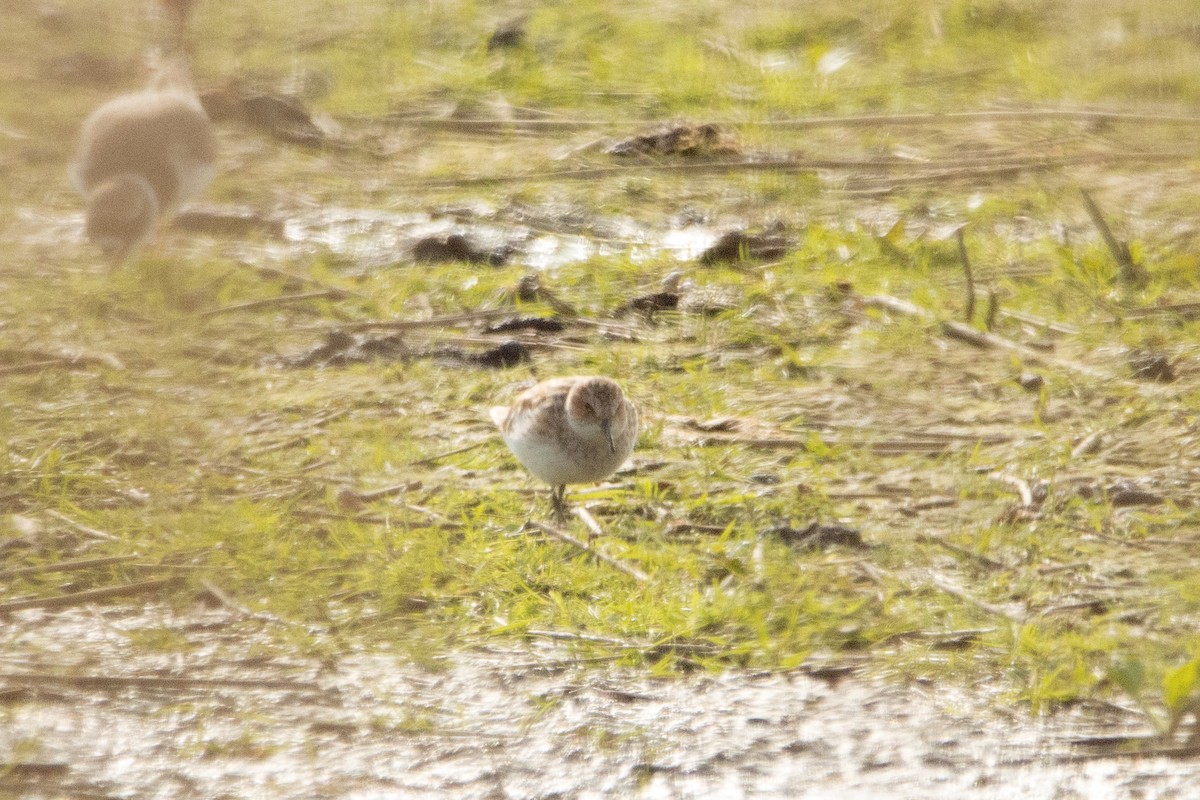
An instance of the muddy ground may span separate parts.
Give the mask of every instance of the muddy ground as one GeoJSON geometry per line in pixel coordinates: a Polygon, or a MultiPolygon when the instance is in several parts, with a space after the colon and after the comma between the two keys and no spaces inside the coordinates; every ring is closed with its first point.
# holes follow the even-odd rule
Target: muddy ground
{"type": "Polygon", "coordinates": [[[180,613],[152,605],[139,611],[116,609],[19,612],[4,623],[2,748],[21,760],[0,777],[0,796],[30,798],[460,797],[464,798],[737,797],[780,798],[1187,798],[1194,789],[1193,764],[1165,757],[1100,756],[1086,747],[1142,732],[1133,710],[1096,705],[1039,722],[1018,711],[999,714],[983,695],[929,683],[906,686],[882,678],[865,678],[842,666],[785,672],[733,670],[717,675],[653,678],[640,669],[622,669],[571,656],[554,642],[503,645],[445,656],[425,668],[387,654],[365,652],[324,661],[256,655],[254,643],[274,621],[239,620],[224,609],[180,613]],[[154,657],[130,643],[138,630],[173,630],[190,642],[191,654],[154,657]]]}

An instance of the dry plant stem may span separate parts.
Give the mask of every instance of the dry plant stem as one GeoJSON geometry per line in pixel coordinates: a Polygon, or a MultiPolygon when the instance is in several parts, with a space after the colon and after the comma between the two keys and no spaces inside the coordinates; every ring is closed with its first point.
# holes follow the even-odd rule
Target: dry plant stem
{"type": "Polygon", "coordinates": [[[1016,320],[1055,333],[1066,335],[1076,335],[1080,333],[1079,329],[1073,326],[1053,321],[1028,313],[1009,310],[998,310],[999,316],[1016,320]]]}
{"type": "Polygon", "coordinates": [[[629,576],[642,583],[646,583],[650,580],[648,576],[636,568],[626,564],[613,557],[570,535],[547,524],[530,520],[529,525],[565,543],[592,555],[600,561],[629,576]]]}
{"type": "Polygon", "coordinates": [[[1033,497],[1031,488],[1027,481],[1014,476],[1001,473],[993,473],[988,476],[994,480],[1001,482],[1013,487],[1018,492],[1023,506],[1029,508],[1033,506],[1033,497]]]}
{"type": "Polygon", "coordinates": [[[92,538],[109,541],[120,541],[119,537],[95,528],[84,525],[55,510],[46,510],[46,515],[65,523],[73,529],[92,538]]]}
{"type": "Polygon", "coordinates": [[[59,367],[70,368],[78,366],[82,368],[87,365],[78,365],[73,362],[62,359],[29,362],[22,364],[6,366],[0,366],[0,376],[9,375],[15,375],[39,373],[51,368],[59,367]]]}
{"type": "Polygon", "coordinates": [[[984,349],[1003,349],[1017,354],[1033,363],[1048,363],[1087,376],[1116,382],[1111,375],[1084,365],[1049,356],[1025,345],[1004,338],[992,333],[979,331],[971,327],[952,320],[941,321],[932,313],[908,301],[888,295],[875,295],[862,298],[863,305],[939,324],[944,335],[984,349]]]}
{"type": "Polygon", "coordinates": [[[1071,456],[1074,460],[1083,456],[1097,452],[1103,443],[1103,439],[1104,429],[1093,432],[1085,437],[1072,449],[1071,456]]]}
{"type": "Polygon", "coordinates": [[[584,641],[610,645],[626,649],[644,651],[665,648],[686,652],[713,653],[719,649],[712,645],[682,642],[661,641],[657,642],[639,642],[624,640],[618,638],[565,631],[527,629],[524,635],[540,638],[568,641],[584,641]]]}
{"type": "Polygon", "coordinates": [[[0,580],[19,576],[57,572],[76,571],[123,563],[141,558],[137,555],[121,555],[82,560],[61,562],[43,565],[18,568],[0,571],[0,580]]]}
{"type": "MultiPolygon", "coordinates": [[[[421,488],[422,484],[420,481],[411,481],[405,483],[366,492],[352,492],[354,499],[365,502],[368,502],[383,498],[389,497],[411,491],[421,488]]],[[[474,445],[469,448],[460,449],[460,452],[465,449],[471,449],[482,445],[474,445]]]]}
{"type": "MultiPolygon", "coordinates": [[[[482,441],[473,444],[407,462],[407,466],[421,466],[432,465],[446,458],[475,450],[489,443],[482,441]]],[[[363,496],[371,496],[375,493],[367,493],[363,496]]]]}
{"type": "Polygon", "coordinates": [[[1016,159],[1004,164],[979,166],[977,160],[964,164],[960,161],[924,162],[917,165],[903,159],[811,159],[783,158],[703,163],[645,164],[530,173],[439,179],[430,178],[396,185],[407,188],[446,188],[547,181],[592,180],[630,174],[654,174],[721,175],[733,172],[766,172],[795,173],[834,170],[878,172],[897,169],[918,170],[918,174],[881,179],[883,189],[902,185],[935,183],[943,181],[1006,175],[1025,171],[1048,170],[1077,165],[1092,165],[1130,162],[1186,161],[1194,158],[1194,154],[1183,152],[1097,152],[1068,157],[1016,159]]]}
{"type": "Polygon", "coordinates": [[[445,527],[455,529],[462,528],[463,524],[433,510],[414,504],[403,504],[403,507],[415,513],[421,514],[445,527]]]}
{"type": "Polygon", "coordinates": [[[927,534],[920,534],[915,537],[915,541],[936,545],[954,554],[972,561],[990,570],[997,571],[1007,569],[1006,565],[993,559],[954,544],[937,535],[927,534]]]}
{"type": "MultiPolygon", "coordinates": [[[[1158,124],[1200,127],[1200,117],[1185,115],[1168,115],[1062,109],[1032,109],[1004,111],[975,111],[886,115],[855,115],[766,120],[711,121],[716,124],[734,127],[760,127],[806,129],[828,127],[864,127],[919,126],[999,121],[1074,120],[1082,122],[1125,122],[1139,125],[1158,124]]],[[[575,119],[537,119],[504,121],[493,119],[452,119],[445,117],[414,117],[392,116],[383,120],[392,124],[419,127],[456,129],[490,129],[494,128],[572,130],[607,127],[620,128],[645,128],[657,123],[643,119],[617,119],[597,120],[575,119]]]]}
{"type": "Polygon", "coordinates": [[[60,354],[36,351],[29,351],[24,354],[36,360],[24,363],[0,366],[0,375],[11,375],[37,373],[49,368],[86,369],[95,366],[101,366],[116,370],[124,370],[124,364],[113,354],[85,354],[73,355],[68,353],[60,354]]]}
{"type": "Polygon", "coordinates": [[[68,607],[111,598],[150,594],[178,583],[181,579],[176,577],[157,579],[136,583],[90,590],[45,598],[35,598],[0,603],[0,613],[32,608],[57,608],[68,607]]]}
{"type": "Polygon", "coordinates": [[[931,581],[932,585],[943,592],[978,608],[990,614],[1002,617],[1018,624],[1023,623],[1026,615],[1014,613],[1004,608],[981,600],[971,595],[963,589],[942,576],[934,576],[931,581]]]}
{"type": "Polygon", "coordinates": [[[1136,283],[1144,277],[1139,266],[1135,264],[1127,244],[1116,238],[1095,201],[1086,190],[1081,188],[1080,191],[1090,218],[1099,231],[1105,243],[1118,266],[1118,280],[1124,283],[1136,283]]]}
{"type": "Polygon", "coordinates": [[[208,579],[202,579],[200,583],[209,595],[227,609],[244,618],[253,617],[253,613],[243,606],[238,603],[225,592],[208,579]]]}
{"type": "Polygon", "coordinates": [[[997,317],[1000,311],[1000,302],[999,295],[991,285],[987,290],[987,304],[984,323],[986,330],[990,332],[994,329],[997,317]]]}
{"type": "Polygon", "coordinates": [[[964,313],[964,321],[969,325],[974,317],[976,300],[974,279],[966,248],[963,228],[960,227],[955,231],[959,256],[964,273],[966,285],[966,297],[964,313]]]}
{"type": "Polygon", "coordinates": [[[513,313],[511,309],[487,309],[457,314],[440,316],[422,320],[379,320],[345,323],[298,326],[291,329],[295,332],[350,332],[374,330],[405,330],[425,328],[456,327],[497,318],[512,317],[513,313]]]}
{"type": "Polygon", "coordinates": [[[604,532],[597,521],[586,508],[579,506],[574,509],[575,514],[584,524],[588,529],[590,538],[600,537],[604,536],[604,532]]]}
{"type": "Polygon", "coordinates": [[[366,298],[364,294],[351,290],[338,287],[308,276],[269,266],[238,261],[237,265],[261,275],[266,275],[313,286],[332,292],[337,292],[344,296],[360,298],[366,298]]]}
{"type": "Polygon", "coordinates": [[[211,317],[229,313],[287,305],[317,299],[342,299],[347,294],[339,289],[325,289],[323,290],[282,296],[240,303],[209,310],[201,313],[201,317],[211,317]]]}
{"type": "Polygon", "coordinates": [[[1112,323],[1118,323],[1122,320],[1141,319],[1162,315],[1175,314],[1186,317],[1190,317],[1200,314],[1200,302],[1183,302],[1185,303],[1166,304],[1162,305],[1124,310],[1120,311],[1120,317],[1112,319],[1112,323]]]}
{"type": "Polygon", "coordinates": [[[59,675],[44,673],[0,673],[0,681],[25,685],[70,685],[82,688],[101,689],[141,688],[148,689],[194,690],[220,688],[306,691],[317,691],[322,688],[313,682],[278,679],[249,680],[245,679],[216,679],[59,675]]]}

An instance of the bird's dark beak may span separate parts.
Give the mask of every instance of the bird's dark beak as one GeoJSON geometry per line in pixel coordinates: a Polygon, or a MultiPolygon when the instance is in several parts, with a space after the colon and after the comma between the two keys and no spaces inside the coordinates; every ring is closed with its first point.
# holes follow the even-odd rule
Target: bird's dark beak
{"type": "Polygon", "coordinates": [[[613,436],[611,421],[607,420],[602,423],[602,429],[608,442],[611,452],[615,454],[616,450],[615,443],[613,436]]]}

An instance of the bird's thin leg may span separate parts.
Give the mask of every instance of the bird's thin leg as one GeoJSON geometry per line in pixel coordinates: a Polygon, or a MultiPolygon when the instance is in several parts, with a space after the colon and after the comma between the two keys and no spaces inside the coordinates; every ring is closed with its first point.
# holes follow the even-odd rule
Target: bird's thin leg
{"type": "Polygon", "coordinates": [[[552,487],[552,504],[556,520],[560,525],[565,524],[568,520],[565,498],[565,485],[560,484],[552,487]]]}

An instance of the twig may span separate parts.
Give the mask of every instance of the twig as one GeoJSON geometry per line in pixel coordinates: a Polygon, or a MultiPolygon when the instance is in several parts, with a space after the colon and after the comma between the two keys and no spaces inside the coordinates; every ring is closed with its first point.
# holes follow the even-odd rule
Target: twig
{"type": "Polygon", "coordinates": [[[1000,302],[999,295],[992,286],[989,285],[987,291],[987,304],[984,322],[986,330],[990,332],[994,329],[997,317],[1000,310],[1000,302]]]}
{"type": "Polygon", "coordinates": [[[457,528],[463,528],[463,523],[454,520],[440,513],[418,505],[412,504],[404,504],[404,508],[423,515],[439,523],[444,527],[457,528]]]}
{"type": "Polygon", "coordinates": [[[246,262],[238,261],[237,265],[257,273],[319,287],[332,292],[338,292],[345,296],[360,298],[365,298],[364,294],[348,289],[340,288],[306,275],[298,274],[274,267],[246,262]]]}
{"type": "MultiPolygon", "coordinates": [[[[484,175],[442,179],[422,177],[402,186],[424,188],[451,188],[510,183],[581,180],[586,181],[631,174],[725,175],[732,172],[769,171],[784,173],[801,173],[825,170],[863,171],[914,170],[912,161],[899,159],[774,158],[769,159],[716,162],[696,162],[626,165],[499,175],[484,175]]],[[[924,162],[918,165],[922,173],[883,179],[886,190],[901,185],[990,177],[1036,170],[1050,170],[1069,166],[1134,161],[1167,161],[1190,160],[1195,154],[1182,152],[1106,152],[1086,153],[1073,156],[1012,159],[1008,163],[980,165],[978,159],[964,165],[962,161],[924,162]]]]}
{"type": "Polygon", "coordinates": [[[349,332],[373,330],[406,330],[433,327],[453,327],[486,320],[513,316],[512,309],[486,309],[456,314],[439,316],[421,320],[379,320],[341,323],[333,325],[325,324],[293,327],[291,330],[298,332],[327,331],[349,332]]]}
{"type": "Polygon", "coordinates": [[[205,311],[201,313],[201,317],[210,317],[230,313],[278,306],[318,299],[343,299],[347,294],[339,289],[324,289],[324,290],[280,296],[272,298],[244,302],[205,311]]]}
{"type": "Polygon", "coordinates": [[[963,227],[959,226],[955,232],[960,260],[964,272],[966,284],[966,300],[964,314],[964,322],[970,324],[974,317],[976,299],[975,294],[975,285],[971,267],[966,248],[963,227]]]}
{"type": "Polygon", "coordinates": [[[760,534],[756,538],[755,545],[751,552],[751,561],[753,576],[753,583],[755,587],[761,589],[766,586],[765,545],[765,541],[764,536],[760,534]]]}
{"type": "MultiPolygon", "coordinates": [[[[726,121],[711,120],[714,124],[741,127],[793,128],[918,126],[1001,121],[1073,120],[1083,122],[1125,122],[1139,125],[1156,124],[1200,127],[1200,116],[1145,114],[1115,111],[1062,109],[1029,109],[1025,110],[994,110],[886,115],[819,116],[793,119],[747,120],[726,121]]],[[[391,124],[433,128],[486,129],[501,127],[520,129],[576,130],[603,127],[646,127],[656,124],[656,120],[636,119],[536,119],[514,120],[478,119],[453,119],[446,117],[411,117],[393,116],[385,119],[391,124]]]]}
{"type": "Polygon", "coordinates": [[[277,690],[316,691],[322,688],[315,682],[280,679],[223,679],[98,676],[59,675],[42,673],[0,673],[0,681],[29,685],[66,684],[85,688],[108,689],[133,688],[185,690],[190,689],[225,688],[277,690]]]}
{"type": "Polygon", "coordinates": [[[991,473],[988,477],[992,479],[1012,486],[1018,493],[1021,499],[1022,505],[1027,508],[1032,507],[1034,503],[1032,491],[1028,482],[1015,476],[1009,475],[1002,473],[991,473]]]}
{"type": "Polygon", "coordinates": [[[603,530],[595,519],[586,508],[579,506],[574,509],[575,515],[581,520],[588,529],[590,537],[602,537],[605,535],[603,530]]]}
{"type": "Polygon", "coordinates": [[[1076,335],[1080,332],[1078,328],[1066,324],[1045,319],[1028,313],[1009,310],[998,310],[999,315],[1008,318],[1014,319],[1024,323],[1038,327],[1051,332],[1066,335],[1076,335]]]}
{"type": "Polygon", "coordinates": [[[105,353],[77,354],[40,351],[25,351],[17,353],[10,351],[4,354],[9,358],[24,356],[35,360],[20,364],[11,364],[0,367],[0,375],[11,375],[38,372],[48,368],[59,367],[70,369],[83,369],[95,366],[100,366],[119,371],[125,369],[124,365],[117,356],[105,353]]]}
{"type": "Polygon", "coordinates": [[[61,562],[43,565],[9,569],[0,571],[0,579],[10,578],[25,575],[82,570],[122,563],[139,559],[139,555],[121,555],[81,560],[61,562]]]}
{"type": "Polygon", "coordinates": [[[61,358],[52,359],[28,362],[21,364],[14,365],[0,366],[0,376],[7,375],[17,375],[35,373],[39,373],[50,368],[63,367],[70,368],[78,365],[74,363],[61,358]]]}
{"type": "Polygon", "coordinates": [[[1049,356],[1026,345],[1006,339],[993,333],[980,331],[956,321],[950,320],[941,321],[932,313],[908,301],[888,295],[875,295],[862,298],[862,305],[889,311],[939,325],[944,335],[984,349],[1001,349],[1013,352],[1032,362],[1047,363],[1091,377],[1115,381],[1111,376],[1085,365],[1049,356]]]}
{"type": "Polygon", "coordinates": [[[407,462],[407,466],[424,466],[431,465],[443,459],[470,451],[486,445],[488,441],[482,441],[473,444],[407,462]]]}
{"type": "Polygon", "coordinates": [[[66,524],[75,530],[88,536],[97,539],[109,541],[122,541],[119,537],[95,528],[84,525],[55,510],[47,510],[45,514],[66,524]]]}
{"type": "Polygon", "coordinates": [[[80,605],[99,600],[143,594],[147,594],[180,582],[178,576],[123,585],[83,591],[45,598],[33,598],[0,603],[0,613],[33,608],[59,608],[80,605]]]}
{"type": "Polygon", "coordinates": [[[201,579],[200,583],[205,590],[210,596],[227,609],[234,612],[242,617],[250,617],[254,616],[253,612],[238,603],[230,596],[208,579],[201,579]]]}
{"type": "Polygon", "coordinates": [[[969,559],[990,570],[998,571],[1008,569],[1007,565],[983,555],[949,542],[942,537],[930,534],[918,534],[914,540],[918,542],[931,544],[941,547],[958,556],[969,559]]]}
{"type": "Polygon", "coordinates": [[[1102,444],[1104,430],[1100,429],[1093,432],[1085,437],[1071,450],[1071,459],[1078,459],[1085,455],[1091,454],[1097,451],[1102,444]]]}
{"type": "Polygon", "coordinates": [[[530,521],[529,525],[559,540],[594,556],[599,560],[643,583],[650,581],[649,576],[636,568],[626,564],[613,557],[570,535],[547,524],[536,521],[530,521]]]}
{"type": "MultiPolygon", "coordinates": [[[[1128,319],[1139,319],[1161,315],[1174,314],[1190,318],[1200,312],[1200,302],[1185,302],[1179,303],[1128,309],[1124,309],[1119,312],[1119,318],[1128,319]]],[[[1115,318],[1114,322],[1120,320],[1115,318]]]]}
{"type": "Polygon", "coordinates": [[[1090,218],[1099,231],[1105,243],[1118,266],[1118,280],[1124,283],[1135,285],[1145,281],[1146,276],[1144,270],[1133,261],[1132,255],[1126,243],[1117,239],[1110,228],[1097,204],[1086,190],[1081,188],[1080,191],[1090,218]]]}
{"type": "MultiPolygon", "coordinates": [[[[419,489],[423,484],[419,481],[410,481],[405,483],[365,492],[358,492],[351,490],[345,490],[344,494],[359,502],[369,502],[419,489]]],[[[481,445],[473,445],[476,447],[481,445]]]]}
{"type": "Polygon", "coordinates": [[[533,629],[527,629],[523,632],[528,636],[564,641],[583,641],[610,645],[626,649],[645,651],[668,649],[705,654],[718,653],[721,649],[714,645],[682,642],[674,642],[667,640],[656,642],[640,642],[624,640],[612,637],[564,631],[533,629]]]}
{"type": "MultiPolygon", "coordinates": [[[[311,434],[306,432],[294,435],[286,439],[249,449],[245,452],[254,455],[260,455],[305,443],[311,434]]],[[[331,411],[304,422],[308,431],[317,430],[328,423],[351,413],[351,409],[344,408],[331,411]]]]}
{"type": "Polygon", "coordinates": [[[971,595],[959,586],[940,576],[933,576],[931,583],[934,587],[954,597],[980,609],[990,614],[1002,617],[1016,623],[1022,623],[1027,615],[1023,613],[1018,614],[1005,608],[983,601],[971,595]]]}

